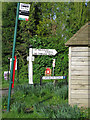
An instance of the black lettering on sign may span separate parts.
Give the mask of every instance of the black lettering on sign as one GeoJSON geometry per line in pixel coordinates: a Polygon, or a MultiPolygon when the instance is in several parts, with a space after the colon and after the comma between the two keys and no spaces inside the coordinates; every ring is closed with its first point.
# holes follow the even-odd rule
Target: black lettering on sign
{"type": "Polygon", "coordinates": [[[19,15],[22,15],[29,16],[29,11],[25,11],[19,10],[19,15]]]}

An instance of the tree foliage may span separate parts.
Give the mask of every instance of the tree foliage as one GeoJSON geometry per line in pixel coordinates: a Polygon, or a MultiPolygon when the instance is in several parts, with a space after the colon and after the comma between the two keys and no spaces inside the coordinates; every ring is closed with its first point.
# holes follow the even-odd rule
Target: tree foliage
{"type": "MultiPolygon", "coordinates": [[[[68,49],[69,48],[65,47],[65,42],[71,38],[88,20],[88,6],[87,4],[86,6],[84,2],[51,2],[45,2],[47,3],[41,2],[30,2],[30,10],[29,21],[18,21],[17,38],[15,53],[19,58],[20,59],[20,63],[21,79],[25,77],[26,77],[26,73],[28,72],[27,64],[28,48],[29,45],[32,44],[34,48],[52,49],[56,49],[58,53],[57,54],[56,56],[35,56],[35,61],[33,62],[34,80],[36,81],[40,79],[40,75],[44,75],[44,72],[47,65],[48,68],[48,66],[52,68],[52,58],[56,58],[55,75],[67,75],[68,73],[68,49]]],[[[17,7],[16,3],[12,3],[8,2],[7,3],[3,3],[2,16],[3,21],[2,22],[2,36],[3,50],[2,48],[3,54],[2,53],[3,61],[3,65],[5,71],[5,66],[7,66],[7,58],[11,56],[12,52],[13,42],[14,31],[15,21],[16,7],[17,7]]]]}

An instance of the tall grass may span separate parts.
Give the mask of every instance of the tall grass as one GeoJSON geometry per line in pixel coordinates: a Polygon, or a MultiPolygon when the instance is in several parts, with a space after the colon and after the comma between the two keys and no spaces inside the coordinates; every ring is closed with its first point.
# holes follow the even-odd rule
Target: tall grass
{"type": "MultiPolygon", "coordinates": [[[[41,85],[43,86],[37,85],[36,86],[30,85],[19,85],[15,87],[14,91],[15,91],[13,95],[12,93],[11,100],[11,104],[10,111],[7,117],[6,113],[4,111],[3,116],[4,117],[6,117],[11,118],[9,117],[16,118],[35,118],[78,118],[76,119],[83,118],[87,118],[87,111],[82,112],[77,106],[72,107],[69,105],[68,104],[68,95],[67,93],[68,89],[67,85],[63,85],[61,86],[59,82],[55,87],[52,83],[49,83],[45,84],[41,85]]],[[[4,97],[3,98],[3,110],[5,105],[6,107],[7,105],[7,96],[6,96],[4,97]]]]}

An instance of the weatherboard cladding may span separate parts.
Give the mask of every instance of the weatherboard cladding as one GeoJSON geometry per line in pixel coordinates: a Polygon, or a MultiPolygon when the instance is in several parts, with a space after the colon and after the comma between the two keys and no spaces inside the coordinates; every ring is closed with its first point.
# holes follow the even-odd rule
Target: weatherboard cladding
{"type": "Polygon", "coordinates": [[[75,45],[80,46],[82,46],[80,45],[85,46],[90,46],[90,36],[89,38],[90,34],[90,22],[87,23],[83,26],[80,28],[81,29],[77,31],[76,34],[75,34],[64,44],[67,46],[77,46],[75,45]]]}
{"type": "Polygon", "coordinates": [[[89,77],[90,77],[89,67],[90,63],[89,59],[90,55],[88,53],[90,52],[90,48],[87,46],[70,46],[69,49],[69,97],[68,95],[69,99],[69,104],[71,105],[75,105],[75,104],[81,107],[81,106],[88,107],[88,105],[90,108],[90,105],[88,103],[88,102],[90,99],[89,91],[90,91],[89,77]]]}
{"type": "Polygon", "coordinates": [[[69,46],[69,80],[68,84],[69,86],[68,97],[69,101],[68,99],[70,105],[78,105],[79,107],[83,106],[84,107],[90,107],[90,102],[89,104],[90,98],[90,80],[89,82],[90,78],[90,46],[89,48],[90,44],[90,38],[88,37],[89,35],[89,28],[90,30],[89,26],[90,24],[86,23],[88,24],[86,24],[82,27],[81,28],[81,29],[64,45],[69,46]]]}

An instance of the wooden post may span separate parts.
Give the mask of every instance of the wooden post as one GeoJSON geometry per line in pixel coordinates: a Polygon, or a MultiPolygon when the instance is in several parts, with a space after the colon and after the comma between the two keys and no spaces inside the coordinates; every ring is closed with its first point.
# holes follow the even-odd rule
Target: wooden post
{"type": "Polygon", "coordinates": [[[33,51],[32,46],[30,46],[29,51],[29,84],[33,84],[33,68],[32,57],[32,53],[33,51]]]}
{"type": "Polygon", "coordinates": [[[17,56],[17,81],[19,84],[19,58],[17,56]]]}

